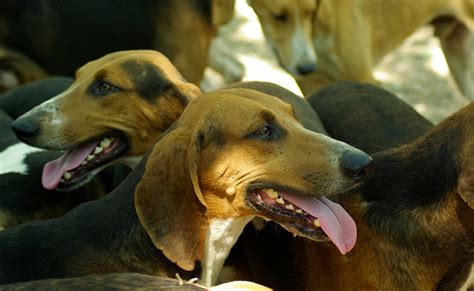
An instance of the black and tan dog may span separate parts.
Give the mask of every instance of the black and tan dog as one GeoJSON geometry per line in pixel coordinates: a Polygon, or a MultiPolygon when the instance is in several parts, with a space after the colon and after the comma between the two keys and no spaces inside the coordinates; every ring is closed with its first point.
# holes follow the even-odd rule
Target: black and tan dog
{"type": "Polygon", "coordinates": [[[201,262],[201,278],[207,286],[214,281],[227,254],[246,223],[256,216],[274,220],[293,233],[317,240],[330,238],[342,253],[349,251],[355,242],[356,230],[352,219],[340,206],[328,199],[338,199],[338,193],[356,185],[370,163],[370,158],[364,153],[345,144],[307,130],[296,120],[291,106],[271,96],[248,89],[228,89],[204,94],[192,101],[175,124],[160,139],[127,179],[114,191],[105,197],[79,206],[61,218],[43,222],[34,222],[9,229],[0,234],[0,280],[4,283],[59,277],[67,277],[118,272],[135,272],[173,277],[175,273],[195,270],[196,260],[201,262]]]}
{"type": "Polygon", "coordinates": [[[27,1],[6,0],[0,2],[0,44],[5,46],[11,51],[17,51],[29,58],[50,74],[72,76],[77,68],[88,62],[115,51],[137,49],[155,49],[165,54],[191,83],[200,83],[208,57],[208,48],[218,26],[229,20],[232,15],[233,0],[183,0],[179,1],[159,0],[149,0],[126,1],[106,0],[99,3],[93,0],[88,0],[79,2],[72,0],[39,0],[27,1]]]}
{"type": "MultiPolygon", "coordinates": [[[[358,227],[358,241],[353,251],[347,257],[341,257],[331,246],[300,239],[294,250],[296,254],[294,278],[292,287],[296,290],[441,290],[469,289],[473,287],[472,265],[474,261],[474,175],[473,171],[474,155],[474,103],[471,103],[416,140],[404,145],[375,154],[373,167],[360,188],[354,190],[343,204],[355,219],[358,227]]],[[[367,122],[361,114],[353,113],[363,101],[362,112],[383,97],[387,99],[386,104],[398,104],[394,97],[383,90],[368,86],[365,96],[360,92],[358,100],[353,98],[353,92],[362,90],[363,84],[352,88],[347,83],[342,87],[333,87],[325,94],[323,90],[310,98],[333,134],[360,129],[360,123],[367,129],[366,135],[381,133],[380,129],[373,131],[380,124],[367,122]],[[338,93],[337,102],[331,102],[338,93]]],[[[426,130],[426,121],[420,120],[416,129],[412,126],[398,128],[399,143],[408,143],[413,136],[426,130]],[[410,130],[410,134],[402,133],[410,130]]],[[[405,114],[399,115],[396,120],[389,121],[391,106],[378,107],[380,119],[394,126],[400,125],[398,118],[403,118],[405,114]]],[[[340,138],[346,138],[351,135],[341,134],[340,138]]],[[[406,114],[413,116],[411,108],[406,114]]],[[[394,144],[388,140],[387,147],[394,144]]],[[[369,142],[365,148],[373,147],[369,142]]],[[[360,147],[363,143],[356,138],[360,147]]],[[[379,139],[379,146],[384,140],[379,139]]],[[[370,141],[378,138],[372,137],[370,141]]]]}
{"type": "Polygon", "coordinates": [[[59,164],[70,165],[74,156],[79,151],[73,149],[61,157],[60,152],[38,150],[18,142],[9,129],[5,127],[5,136],[10,136],[9,144],[2,148],[2,155],[9,162],[6,166],[2,160],[2,174],[0,183],[6,191],[2,192],[0,226],[5,228],[34,219],[42,219],[60,216],[80,203],[104,195],[116,184],[112,179],[115,175],[114,171],[102,173],[106,183],[109,178],[111,182],[105,189],[96,185],[89,186],[87,191],[78,188],[87,183],[101,170],[128,157],[137,162],[153,143],[158,135],[167,129],[181,114],[188,101],[201,93],[197,87],[184,81],[180,74],[162,54],[154,51],[128,51],[110,54],[79,69],[76,79],[69,88],[70,80],[61,78],[42,80],[8,92],[1,96],[0,105],[13,115],[19,115],[25,106],[30,106],[54,93],[69,87],[66,91],[40,105],[13,123],[13,127],[19,137],[34,146],[48,147],[50,143],[62,138],[64,148],[49,148],[56,150],[77,147],[81,148],[82,144],[95,142],[99,146],[99,141],[115,138],[115,142],[98,155],[94,154],[95,159],[87,161],[86,165],[78,165],[70,180],[56,180],[61,173],[43,171],[44,165],[49,162],[50,167],[59,164]],[[42,172],[44,188],[55,191],[44,190],[41,184],[42,172]],[[70,191],[62,194],[56,190],[70,191]],[[27,130],[34,130],[35,137],[27,130]]]}
{"type": "Polygon", "coordinates": [[[83,184],[104,167],[120,160],[132,167],[138,162],[160,134],[168,128],[180,115],[190,99],[200,94],[200,90],[194,85],[185,81],[181,75],[165,56],[155,51],[140,50],[113,53],[85,65],[77,71],[75,81],[66,91],[39,105],[20,117],[11,126],[18,138],[29,145],[50,150],[68,150],[61,158],[46,165],[43,174],[43,186],[47,189],[72,189],[83,184]]]}

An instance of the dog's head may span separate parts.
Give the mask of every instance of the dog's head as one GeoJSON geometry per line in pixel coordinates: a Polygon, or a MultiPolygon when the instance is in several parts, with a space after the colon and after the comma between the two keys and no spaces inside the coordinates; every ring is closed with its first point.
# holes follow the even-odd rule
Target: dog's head
{"type": "Polygon", "coordinates": [[[190,99],[200,94],[200,90],[192,84],[185,81],[181,75],[165,56],[155,51],[142,51],[117,52],[107,55],[80,68],[76,73],[75,81],[66,91],[34,108],[16,120],[11,126],[18,138],[30,145],[51,150],[67,150],[63,157],[46,165],[43,174],[43,184],[46,188],[71,189],[82,185],[101,169],[113,162],[141,157],[149,148],[160,134],[168,128],[180,115],[190,99]]]}
{"type": "Polygon", "coordinates": [[[330,200],[338,199],[338,194],[357,184],[364,174],[371,160],[366,154],[346,144],[307,130],[296,120],[291,106],[274,97],[248,89],[226,89],[204,94],[191,102],[175,125],[153,148],[148,158],[144,175],[135,192],[135,205],[140,220],[156,247],[162,250],[168,258],[186,270],[193,269],[195,260],[202,259],[206,230],[203,226],[215,220],[258,216],[275,221],[294,234],[317,240],[332,240],[343,254],[355,245],[356,232],[355,223],[342,207],[330,200]]]}
{"type": "Polygon", "coordinates": [[[316,70],[316,55],[314,49],[312,37],[312,31],[313,21],[316,11],[316,0],[248,0],[250,6],[252,6],[258,17],[267,41],[274,51],[281,65],[293,75],[306,75],[316,70]]]}

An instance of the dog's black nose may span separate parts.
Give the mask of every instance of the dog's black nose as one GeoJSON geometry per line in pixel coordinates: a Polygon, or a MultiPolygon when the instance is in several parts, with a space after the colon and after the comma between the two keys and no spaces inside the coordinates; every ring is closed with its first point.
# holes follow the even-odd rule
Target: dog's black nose
{"type": "Polygon", "coordinates": [[[37,135],[39,131],[39,127],[34,123],[30,121],[26,120],[22,120],[21,119],[14,121],[11,125],[11,127],[15,134],[19,139],[23,141],[32,139],[33,138],[37,135]]]}
{"type": "Polygon", "coordinates": [[[298,65],[297,69],[299,74],[304,75],[306,75],[315,71],[316,67],[316,63],[312,62],[313,63],[307,63],[299,65],[298,65]]]}
{"type": "Polygon", "coordinates": [[[346,150],[342,156],[341,165],[346,176],[353,180],[358,180],[364,177],[367,173],[372,163],[372,160],[370,156],[359,150],[346,150]]]}

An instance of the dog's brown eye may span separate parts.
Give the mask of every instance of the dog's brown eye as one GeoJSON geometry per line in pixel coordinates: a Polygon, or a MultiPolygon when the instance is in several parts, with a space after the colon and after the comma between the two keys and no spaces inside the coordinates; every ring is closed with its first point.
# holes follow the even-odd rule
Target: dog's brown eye
{"type": "Polygon", "coordinates": [[[274,19],[281,22],[285,22],[287,19],[287,13],[285,12],[281,12],[283,13],[276,14],[274,15],[274,19]]]}
{"type": "Polygon", "coordinates": [[[253,134],[253,135],[258,136],[270,136],[272,134],[272,130],[270,126],[267,125],[260,128],[256,131],[253,134]]]}
{"type": "Polygon", "coordinates": [[[98,88],[97,88],[100,93],[105,93],[111,90],[112,90],[113,86],[110,84],[106,82],[101,82],[98,86],[98,88]]]}
{"type": "Polygon", "coordinates": [[[104,96],[109,94],[110,93],[121,91],[121,89],[105,81],[100,81],[95,83],[94,83],[91,88],[93,94],[99,96],[104,96]]]}

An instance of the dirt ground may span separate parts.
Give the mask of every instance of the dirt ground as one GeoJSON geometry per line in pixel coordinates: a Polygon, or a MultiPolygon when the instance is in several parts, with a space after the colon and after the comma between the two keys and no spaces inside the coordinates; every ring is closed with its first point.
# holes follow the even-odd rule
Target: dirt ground
{"type": "MultiPolygon", "coordinates": [[[[381,83],[383,87],[391,91],[410,104],[419,112],[433,122],[437,123],[469,102],[458,90],[451,77],[437,39],[432,36],[433,32],[430,27],[423,27],[408,39],[395,51],[385,57],[375,70],[374,75],[381,83]]],[[[206,69],[206,75],[200,86],[206,91],[216,88],[236,80],[242,74],[244,80],[253,80],[270,81],[281,85],[297,93],[301,94],[293,78],[279,66],[271,50],[266,43],[256,16],[245,0],[237,0],[235,18],[219,31],[219,35],[211,47],[211,58],[222,74],[210,68],[206,69]]]]}

